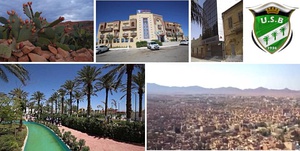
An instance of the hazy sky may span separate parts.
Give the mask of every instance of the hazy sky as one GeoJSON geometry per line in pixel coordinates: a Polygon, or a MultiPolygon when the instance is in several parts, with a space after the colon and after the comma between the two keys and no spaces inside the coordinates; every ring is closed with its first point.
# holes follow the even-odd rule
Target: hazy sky
{"type": "MultiPolygon", "coordinates": [[[[32,1],[32,6],[33,12],[42,12],[41,16],[47,19],[49,22],[59,18],[60,16],[64,17],[66,21],[92,20],[93,20],[94,16],[93,17],[94,5],[94,1],[92,0],[30,0],[31,1],[32,1]]],[[[27,3],[29,0],[1,0],[0,3],[0,16],[2,16],[6,18],[8,18],[7,11],[15,10],[18,15],[20,15],[23,20],[27,19],[27,18],[23,12],[23,3],[27,3]]]]}
{"type": "Polygon", "coordinates": [[[176,64],[146,64],[146,77],[147,83],[154,83],[167,86],[201,86],[207,88],[232,87],[236,87],[241,89],[263,87],[271,89],[281,89],[288,88],[294,90],[300,90],[300,65],[296,65],[288,64],[284,65],[272,64],[234,64],[230,63],[228,64],[220,63],[206,64],[208,63],[200,64],[176,64]]]}

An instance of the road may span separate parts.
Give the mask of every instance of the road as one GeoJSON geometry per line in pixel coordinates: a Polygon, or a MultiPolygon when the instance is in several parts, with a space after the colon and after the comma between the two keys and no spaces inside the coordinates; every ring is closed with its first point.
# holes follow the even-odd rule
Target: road
{"type": "Polygon", "coordinates": [[[163,47],[162,46],[160,50],[152,50],[152,51],[146,48],[138,49],[132,49],[112,50],[99,54],[96,57],[96,61],[99,62],[188,62],[189,60],[188,46],[179,46],[163,47]]]}

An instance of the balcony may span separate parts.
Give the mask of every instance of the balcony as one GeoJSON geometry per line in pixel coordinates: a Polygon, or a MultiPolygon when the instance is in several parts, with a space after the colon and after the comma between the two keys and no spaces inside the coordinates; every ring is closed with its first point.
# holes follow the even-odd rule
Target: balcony
{"type": "Polygon", "coordinates": [[[167,37],[172,37],[172,32],[168,32],[166,33],[167,37]]]}
{"type": "Polygon", "coordinates": [[[123,37],[128,37],[130,35],[127,33],[123,33],[123,37]]]}
{"type": "Polygon", "coordinates": [[[129,30],[136,29],[136,27],[132,26],[123,26],[122,29],[125,30],[129,30]]]}
{"type": "Polygon", "coordinates": [[[119,33],[115,33],[114,36],[114,38],[118,38],[119,37],[119,33]]]}
{"type": "Polygon", "coordinates": [[[100,32],[109,32],[113,31],[113,28],[100,28],[100,32]]]}
{"type": "Polygon", "coordinates": [[[105,35],[100,35],[100,39],[104,39],[105,37],[105,35]]]}
{"type": "Polygon", "coordinates": [[[137,35],[137,33],[131,33],[130,36],[132,37],[136,37],[137,35]]]}
{"type": "Polygon", "coordinates": [[[173,30],[174,29],[175,31],[175,27],[173,26],[166,26],[165,29],[168,30],[173,30]]]}

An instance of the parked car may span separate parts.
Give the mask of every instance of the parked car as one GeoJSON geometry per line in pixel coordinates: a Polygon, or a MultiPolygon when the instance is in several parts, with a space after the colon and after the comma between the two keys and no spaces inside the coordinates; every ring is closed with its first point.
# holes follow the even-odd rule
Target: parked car
{"type": "Polygon", "coordinates": [[[187,40],[181,40],[180,43],[180,45],[188,45],[189,43],[189,41],[187,40]]]}
{"type": "Polygon", "coordinates": [[[159,50],[160,48],[158,44],[154,41],[151,41],[147,43],[147,48],[153,50],[159,50]]]}
{"type": "Polygon", "coordinates": [[[96,47],[96,54],[103,53],[101,52],[109,51],[109,48],[107,46],[103,45],[99,45],[97,46],[96,47]]]}

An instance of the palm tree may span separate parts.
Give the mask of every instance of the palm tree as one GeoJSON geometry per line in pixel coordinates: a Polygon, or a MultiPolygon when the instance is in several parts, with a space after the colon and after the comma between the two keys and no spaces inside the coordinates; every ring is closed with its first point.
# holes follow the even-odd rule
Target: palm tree
{"type": "Polygon", "coordinates": [[[30,114],[32,114],[32,110],[34,109],[35,102],[33,101],[31,102],[29,102],[28,106],[30,110],[30,114]]]}
{"type": "Polygon", "coordinates": [[[272,34],[272,36],[274,37],[274,41],[275,39],[276,41],[277,33],[275,30],[272,34]]]}
{"type": "Polygon", "coordinates": [[[280,28],[280,32],[281,30],[283,37],[285,34],[286,27],[284,26],[280,28]]]}
{"type": "Polygon", "coordinates": [[[78,91],[75,91],[75,95],[74,96],[76,100],[77,104],[76,107],[77,105],[76,112],[78,116],[79,107],[79,103],[81,99],[82,101],[84,94],[78,91]]]}
{"type": "Polygon", "coordinates": [[[55,107],[53,107],[55,99],[52,97],[51,97],[48,99],[48,103],[51,103],[50,107],[51,105],[50,110],[51,108],[50,112],[51,114],[53,114],[54,108],[55,107]]]}
{"type": "Polygon", "coordinates": [[[266,42],[266,45],[268,45],[269,37],[270,36],[266,36],[262,39],[266,42]]]}
{"type": "Polygon", "coordinates": [[[58,112],[58,99],[59,97],[58,92],[54,92],[51,96],[54,100],[55,104],[55,114],[59,113],[58,112]]]}
{"type": "Polygon", "coordinates": [[[145,69],[143,68],[140,69],[142,70],[138,72],[137,75],[133,75],[133,80],[134,84],[133,88],[136,88],[138,90],[139,98],[139,120],[142,121],[142,102],[145,86],[145,69]]]}
{"type": "Polygon", "coordinates": [[[88,65],[86,65],[76,74],[78,74],[77,81],[83,84],[84,90],[86,90],[88,104],[87,102],[87,114],[88,118],[90,116],[91,106],[91,96],[93,89],[93,84],[98,78],[98,77],[101,73],[101,72],[100,68],[93,67],[88,65]]]}
{"type": "Polygon", "coordinates": [[[124,64],[116,65],[110,64],[103,67],[106,68],[112,67],[114,68],[105,75],[118,75],[117,78],[116,83],[116,87],[117,87],[121,84],[122,80],[122,78],[126,73],[127,77],[127,81],[126,102],[126,115],[127,121],[130,121],[131,119],[131,111],[132,113],[131,104],[131,95],[132,77],[132,73],[135,67],[136,68],[144,68],[144,65],[140,64],[124,64]]]}
{"type": "Polygon", "coordinates": [[[32,94],[32,98],[30,99],[37,101],[38,108],[37,106],[38,114],[38,116],[40,119],[40,115],[42,111],[41,102],[43,100],[45,100],[45,96],[44,93],[40,92],[41,91],[37,91],[32,94]]]}
{"type": "Polygon", "coordinates": [[[64,85],[61,86],[65,89],[66,89],[69,94],[70,98],[69,99],[69,115],[72,115],[72,96],[73,96],[72,94],[74,89],[76,89],[77,85],[76,81],[71,80],[67,80],[64,84],[64,85]]]}
{"type": "Polygon", "coordinates": [[[105,118],[107,115],[108,101],[109,91],[112,96],[112,90],[116,90],[115,77],[115,75],[104,75],[104,76],[99,79],[99,80],[95,85],[96,89],[99,91],[100,91],[104,89],[105,89],[105,95],[106,93],[105,102],[105,118]]]}
{"type": "Polygon", "coordinates": [[[3,64],[0,66],[0,77],[3,81],[7,82],[9,81],[6,72],[5,74],[5,70],[2,68],[1,67],[2,66],[8,71],[18,78],[22,83],[24,85],[26,85],[25,81],[30,79],[28,74],[29,74],[27,70],[21,65],[17,64],[3,64]]]}
{"type": "Polygon", "coordinates": [[[58,91],[59,94],[61,98],[61,113],[63,116],[64,112],[64,97],[66,93],[66,90],[62,88],[61,87],[58,91]]]}
{"type": "Polygon", "coordinates": [[[14,88],[16,89],[11,90],[11,92],[9,93],[12,97],[14,99],[14,103],[17,107],[19,112],[20,112],[20,117],[19,124],[20,122],[19,129],[20,130],[22,129],[23,121],[22,123],[23,119],[22,120],[23,116],[24,110],[26,110],[26,102],[25,102],[28,95],[28,93],[24,91],[19,88],[14,88]]]}
{"type": "Polygon", "coordinates": [[[108,40],[110,44],[110,48],[112,48],[112,41],[114,37],[112,34],[108,34],[106,37],[108,40]]]}
{"type": "Polygon", "coordinates": [[[203,9],[197,2],[196,0],[192,0],[191,3],[191,21],[200,25],[203,25],[201,24],[205,23],[205,17],[203,9]]]}

